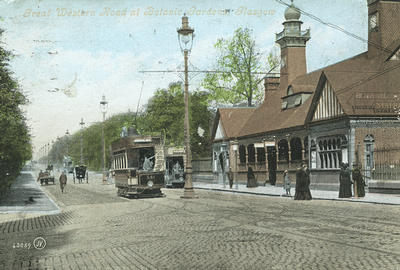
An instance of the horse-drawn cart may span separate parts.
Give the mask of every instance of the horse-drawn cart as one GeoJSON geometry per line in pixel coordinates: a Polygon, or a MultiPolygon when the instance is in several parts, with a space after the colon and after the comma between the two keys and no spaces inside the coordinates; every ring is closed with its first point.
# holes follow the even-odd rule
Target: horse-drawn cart
{"type": "Polygon", "coordinates": [[[40,171],[37,181],[40,182],[41,185],[46,184],[46,185],[50,183],[48,182],[52,182],[52,184],[55,184],[55,179],[53,173],[53,167],[52,165],[48,165],[45,171],[40,171]]]}
{"type": "Polygon", "coordinates": [[[86,166],[80,165],[82,166],[77,166],[75,167],[75,171],[73,179],[73,180],[75,184],[75,179],[79,180],[78,181],[78,183],[82,183],[82,182],[85,178],[87,183],[88,183],[88,172],[86,166]]]}

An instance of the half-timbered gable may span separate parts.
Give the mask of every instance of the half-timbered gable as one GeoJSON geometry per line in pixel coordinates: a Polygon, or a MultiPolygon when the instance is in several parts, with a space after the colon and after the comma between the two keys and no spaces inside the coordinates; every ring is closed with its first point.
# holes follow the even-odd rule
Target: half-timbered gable
{"type": "Polygon", "coordinates": [[[337,97],[332,88],[331,84],[326,80],[321,91],[318,103],[314,113],[313,120],[319,120],[332,118],[337,117],[343,114],[344,113],[342,107],[339,102],[337,97]]]}

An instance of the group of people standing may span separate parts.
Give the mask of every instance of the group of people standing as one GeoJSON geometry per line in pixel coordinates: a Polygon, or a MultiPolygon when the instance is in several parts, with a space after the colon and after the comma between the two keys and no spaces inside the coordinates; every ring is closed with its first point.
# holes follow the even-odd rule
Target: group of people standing
{"type": "Polygon", "coordinates": [[[353,196],[351,186],[353,183],[354,197],[364,197],[365,195],[365,183],[361,172],[361,168],[359,165],[355,164],[353,165],[352,178],[351,177],[351,173],[349,168],[349,164],[343,163],[341,165],[341,169],[339,177],[339,181],[340,185],[339,190],[339,198],[349,198],[353,196]]]}
{"type": "MultiPolygon", "coordinates": [[[[297,170],[296,175],[296,183],[294,200],[310,200],[313,198],[312,197],[309,186],[310,184],[310,172],[306,164],[303,163],[301,167],[297,170]]],[[[290,195],[290,190],[289,193],[290,195]]]]}
{"type": "MultiPolygon", "coordinates": [[[[296,180],[295,193],[294,200],[310,200],[313,198],[312,197],[309,186],[310,184],[310,172],[306,164],[304,162],[301,167],[297,170],[296,175],[296,180]]],[[[291,181],[288,170],[285,170],[283,176],[284,180],[283,187],[286,192],[286,196],[291,196],[290,190],[291,188],[291,181]]]]}
{"type": "MultiPolygon", "coordinates": [[[[353,196],[351,185],[353,185],[354,193],[354,197],[365,197],[365,183],[361,171],[361,166],[356,164],[353,165],[353,170],[351,173],[348,164],[342,163],[339,178],[340,187],[339,188],[339,198],[349,198],[353,196]]],[[[296,183],[294,200],[311,200],[312,197],[309,186],[310,186],[310,172],[306,164],[302,164],[301,168],[298,169],[296,173],[296,183]]],[[[286,191],[286,195],[290,196],[291,181],[287,170],[285,170],[283,175],[284,179],[283,187],[286,191]]]]}

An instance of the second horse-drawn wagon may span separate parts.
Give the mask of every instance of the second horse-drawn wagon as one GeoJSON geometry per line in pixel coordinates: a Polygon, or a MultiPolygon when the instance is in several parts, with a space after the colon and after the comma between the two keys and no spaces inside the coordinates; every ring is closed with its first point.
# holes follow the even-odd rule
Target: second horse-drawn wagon
{"type": "Polygon", "coordinates": [[[83,165],[80,165],[75,167],[75,171],[73,177],[74,184],[76,179],[79,182],[77,183],[82,183],[86,178],[86,183],[88,183],[88,174],[87,167],[83,165]]]}

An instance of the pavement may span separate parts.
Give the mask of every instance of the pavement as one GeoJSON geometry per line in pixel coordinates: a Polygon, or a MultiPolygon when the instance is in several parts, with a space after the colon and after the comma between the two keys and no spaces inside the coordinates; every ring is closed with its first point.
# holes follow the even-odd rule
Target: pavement
{"type": "MultiPolygon", "coordinates": [[[[232,189],[227,183],[226,185],[220,184],[201,182],[194,182],[193,184],[194,188],[199,189],[219,191],[228,192],[249,194],[280,197],[287,199],[293,199],[295,192],[294,188],[291,189],[291,196],[287,196],[285,190],[281,187],[269,185],[264,186],[260,186],[253,188],[249,188],[242,184],[234,184],[232,189]]],[[[326,200],[343,201],[352,202],[367,203],[389,205],[400,205],[400,194],[388,194],[372,193],[366,192],[365,197],[361,198],[338,198],[338,191],[334,191],[318,190],[311,188],[311,193],[314,200],[326,200]]]]}
{"type": "Polygon", "coordinates": [[[13,182],[9,191],[4,197],[0,198],[0,213],[41,213],[52,214],[59,213],[60,209],[54,201],[49,197],[45,193],[36,180],[34,172],[30,171],[22,171],[19,177],[13,182]]]}

